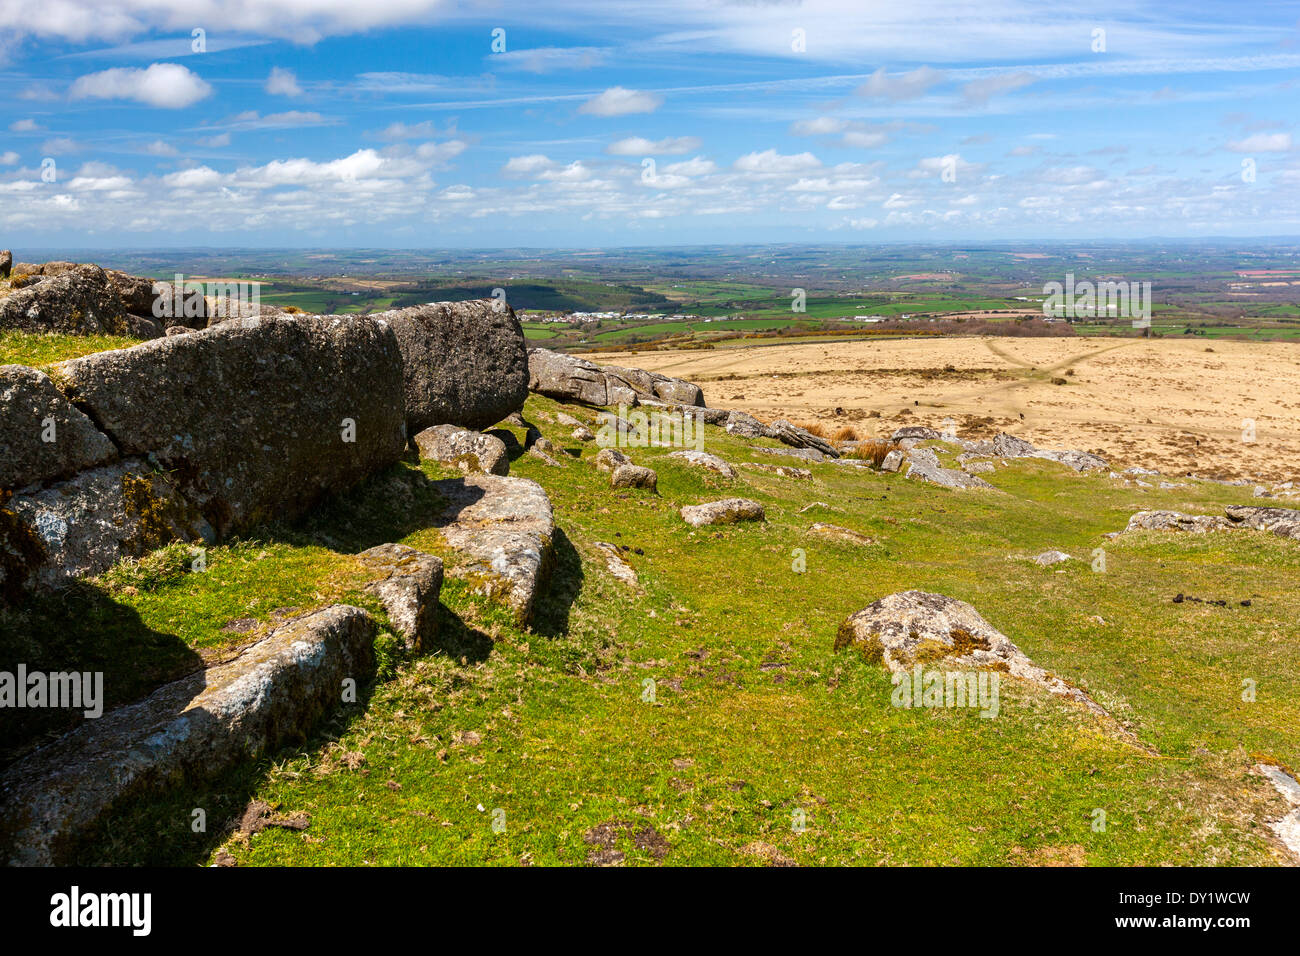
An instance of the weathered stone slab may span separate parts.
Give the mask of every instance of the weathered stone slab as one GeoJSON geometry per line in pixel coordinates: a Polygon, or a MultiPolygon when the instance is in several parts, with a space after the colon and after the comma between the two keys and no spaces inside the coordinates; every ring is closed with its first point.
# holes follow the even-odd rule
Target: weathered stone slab
{"type": "Polygon", "coordinates": [[[747,413],[738,410],[734,410],[729,413],[724,425],[725,430],[730,434],[751,439],[765,437],[767,426],[757,419],[747,413]]]}
{"type": "Polygon", "coordinates": [[[444,424],[425,429],[417,434],[414,439],[421,458],[434,460],[446,464],[454,464],[463,471],[479,471],[499,475],[507,475],[509,470],[509,460],[505,444],[500,438],[454,425],[444,424]]]}
{"type": "Polygon", "coordinates": [[[636,571],[623,557],[623,550],[617,545],[605,542],[598,542],[593,546],[601,553],[605,560],[607,570],[617,579],[629,585],[637,585],[639,580],[636,571]]]}
{"type": "Polygon", "coordinates": [[[359,608],[336,604],[285,624],[232,660],[160,688],[144,700],[86,722],[72,732],[14,764],[0,778],[0,855],[10,865],[46,865],[70,862],[76,839],[111,809],[135,795],[161,792],[183,780],[207,778],[306,734],[318,718],[342,703],[345,679],[363,683],[372,671],[375,624],[371,617],[359,608]]]}
{"type": "Polygon", "coordinates": [[[776,439],[789,446],[800,449],[812,449],[827,457],[838,458],[840,453],[833,445],[808,431],[782,419],[777,419],[767,426],[764,433],[767,437],[776,439]]]}
{"type": "Polygon", "coordinates": [[[435,482],[436,490],[449,502],[438,522],[444,540],[464,558],[446,572],[475,581],[480,592],[505,601],[523,624],[531,618],[535,600],[552,567],[555,527],[550,500],[540,485],[527,479],[481,474],[435,482]]]}
{"type": "Polygon", "coordinates": [[[1172,511],[1157,510],[1138,512],[1131,517],[1124,531],[1150,530],[1183,531],[1193,533],[1201,533],[1224,530],[1233,530],[1238,526],[1227,518],[1216,516],[1189,515],[1172,511]]]}
{"type": "Polygon", "coordinates": [[[1110,466],[1106,460],[1094,454],[1077,450],[1044,450],[1036,448],[1032,443],[1005,433],[1000,433],[994,437],[992,444],[993,453],[999,457],[1016,458],[1025,458],[1029,457],[1055,461],[1080,472],[1091,470],[1108,470],[1110,466]]]}
{"type": "Polygon", "coordinates": [[[313,317],[244,319],[190,334],[164,338],[127,349],[98,353],[58,364],[50,377],[115,443],[124,455],[146,455],[176,475],[181,487],[221,535],[269,520],[292,520],[328,494],[348,488],[399,459],[406,445],[401,351],[387,323],[360,317],[313,317]]]}
{"type": "Polygon", "coordinates": [[[472,429],[482,429],[495,424],[522,407],[529,389],[529,357],[522,329],[512,309],[496,305],[495,299],[455,302],[441,302],[381,313],[372,317],[390,323],[397,338],[403,361],[407,425],[411,435],[438,424],[453,424],[472,429]]]}
{"type": "Polygon", "coordinates": [[[700,527],[708,525],[735,523],[745,521],[765,521],[765,511],[760,503],[749,499],[737,498],[730,498],[691,506],[685,506],[680,509],[681,518],[693,527],[700,527]]]}
{"type": "Polygon", "coordinates": [[[0,491],[21,489],[32,484],[43,484],[69,477],[80,471],[110,462],[117,457],[117,451],[108,437],[99,431],[85,414],[73,407],[47,376],[37,370],[18,365],[0,365],[0,491]]]}
{"type": "Polygon", "coordinates": [[[730,463],[715,455],[700,451],[692,450],[681,450],[670,453],[667,457],[681,460],[693,466],[713,471],[731,480],[737,477],[737,473],[730,463]]]}
{"type": "Polygon", "coordinates": [[[1268,531],[1284,537],[1300,539],[1300,510],[1292,509],[1246,506],[1230,506],[1225,510],[1229,519],[1251,529],[1268,531]]]}
{"type": "Polygon", "coordinates": [[[385,544],[367,550],[358,555],[358,560],[378,576],[366,585],[366,590],[376,595],[385,609],[391,622],[405,640],[408,650],[419,654],[428,650],[436,637],[438,628],[438,602],[444,574],[442,560],[402,544],[385,544]]]}

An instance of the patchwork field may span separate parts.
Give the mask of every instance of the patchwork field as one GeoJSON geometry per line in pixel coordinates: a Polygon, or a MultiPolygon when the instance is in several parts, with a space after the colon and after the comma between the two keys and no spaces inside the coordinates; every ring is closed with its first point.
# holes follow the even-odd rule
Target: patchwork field
{"type": "Polygon", "coordinates": [[[1095,450],[1119,466],[1141,465],[1171,475],[1191,473],[1231,479],[1244,477],[1284,481],[1300,476],[1300,347],[1289,343],[1204,342],[1167,339],[1102,340],[1015,338],[939,338],[769,346],[680,352],[602,353],[600,362],[640,367],[700,383],[711,406],[742,408],[759,416],[858,424],[885,436],[901,423],[940,426],[947,417],[968,437],[1006,430],[1044,447],[1073,447],[1095,450]]]}

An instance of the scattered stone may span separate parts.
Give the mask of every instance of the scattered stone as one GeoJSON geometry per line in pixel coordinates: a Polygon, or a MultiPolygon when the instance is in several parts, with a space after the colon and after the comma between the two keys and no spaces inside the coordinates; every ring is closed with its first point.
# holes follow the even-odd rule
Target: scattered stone
{"type": "Polygon", "coordinates": [[[1053,565],[1067,561],[1073,560],[1072,556],[1058,550],[1049,550],[1038,555],[1033,558],[1034,563],[1044,567],[1053,565]]]}
{"type": "Polygon", "coordinates": [[[939,594],[913,590],[885,596],[849,617],[839,628],[834,647],[836,651],[850,646],[871,661],[881,661],[892,672],[906,671],[915,666],[941,662],[949,666],[992,667],[1043,687],[1052,693],[1067,697],[1102,715],[1106,712],[1085,693],[1036,666],[1010,639],[990,625],[970,604],[939,594]]]}
{"type": "Polygon", "coordinates": [[[1027,441],[1005,433],[1000,433],[992,440],[993,454],[1005,458],[1040,458],[1059,462],[1077,471],[1100,470],[1109,470],[1109,463],[1097,455],[1077,450],[1040,450],[1027,441]]]}
{"type": "Polygon", "coordinates": [[[764,437],[766,433],[766,426],[756,418],[742,411],[734,410],[729,413],[724,425],[725,430],[730,434],[750,439],[754,439],[764,437]]]}
{"type": "Polygon", "coordinates": [[[631,464],[621,464],[611,472],[611,488],[642,488],[657,492],[657,473],[650,468],[631,464]]]}
{"type": "Polygon", "coordinates": [[[1194,533],[1201,533],[1223,530],[1231,530],[1236,526],[1226,518],[1215,516],[1194,516],[1172,511],[1157,510],[1138,512],[1131,517],[1124,532],[1140,530],[1184,531],[1194,533]]]}
{"type": "Polygon", "coordinates": [[[683,450],[670,453],[668,457],[682,460],[692,465],[713,471],[729,479],[733,479],[737,477],[735,469],[723,459],[715,455],[695,450],[683,450]]]}
{"type": "Polygon", "coordinates": [[[585,423],[577,418],[562,411],[555,414],[555,421],[559,424],[572,427],[585,427],[585,423]]]}
{"type": "Polygon", "coordinates": [[[598,470],[605,472],[612,472],[623,465],[632,463],[630,458],[616,448],[605,448],[595,456],[594,462],[598,470]]]}
{"type": "Polygon", "coordinates": [[[900,470],[905,460],[905,453],[901,450],[892,450],[884,456],[881,465],[881,470],[886,472],[895,473],[900,470]]]}
{"type": "Polygon", "coordinates": [[[848,543],[860,545],[871,545],[875,543],[874,539],[851,529],[827,523],[817,522],[809,527],[809,533],[825,538],[842,541],[848,543]]]}
{"type": "Polygon", "coordinates": [[[792,457],[815,463],[820,463],[826,460],[825,456],[817,450],[809,448],[794,448],[786,447],[780,448],[756,447],[752,451],[764,454],[792,457]]]}
{"type": "Polygon", "coordinates": [[[380,313],[369,318],[392,327],[402,358],[408,433],[413,434],[434,425],[453,424],[472,429],[488,428],[523,406],[529,388],[529,360],[523,331],[512,309],[498,307],[495,299],[455,302],[442,302],[380,313]]]}
{"type": "Polygon", "coordinates": [[[77,838],[115,807],[137,795],[161,793],[179,781],[209,778],[256,755],[271,752],[285,740],[302,738],[321,716],[339,706],[344,679],[364,682],[372,671],[375,622],[365,611],[338,604],[286,623],[230,661],[210,667],[161,688],[142,701],[105,713],[15,763],[0,776],[0,801],[7,807],[0,819],[0,855],[9,865],[42,866],[68,863],[77,838]]]}
{"type": "Polygon", "coordinates": [[[943,468],[934,450],[929,448],[914,448],[906,453],[910,464],[905,477],[959,490],[974,489],[997,490],[984,480],[960,470],[943,468]]]}
{"type": "Polygon", "coordinates": [[[366,585],[366,590],[376,595],[385,609],[391,622],[412,652],[421,653],[430,648],[438,630],[438,602],[444,574],[442,560],[402,544],[385,544],[367,550],[358,555],[358,560],[368,569],[381,575],[366,585]]]}
{"type": "Polygon", "coordinates": [[[509,460],[506,447],[502,440],[494,436],[448,424],[427,428],[415,435],[414,440],[422,459],[430,459],[446,464],[453,464],[465,472],[485,472],[497,475],[507,475],[509,470],[509,460]]]}
{"type": "Polygon", "coordinates": [[[1247,506],[1228,506],[1225,511],[1229,519],[1236,524],[1257,530],[1268,531],[1283,537],[1300,539],[1300,510],[1291,509],[1247,506]]]}
{"type": "Polygon", "coordinates": [[[756,462],[740,462],[739,467],[747,469],[756,470],[778,475],[782,477],[801,480],[811,480],[813,476],[810,470],[787,466],[756,462]]]}
{"type": "Polygon", "coordinates": [[[706,525],[725,524],[747,521],[765,521],[764,507],[756,501],[740,498],[729,498],[693,506],[685,506],[680,509],[681,516],[690,525],[698,528],[706,525]]]}
{"type": "Polygon", "coordinates": [[[595,440],[596,436],[590,429],[583,425],[579,425],[572,430],[571,437],[575,440],[586,442],[591,442],[595,440]]]}
{"type": "Polygon", "coordinates": [[[629,585],[638,585],[638,575],[622,556],[622,549],[616,545],[604,542],[598,542],[593,546],[601,551],[605,559],[607,570],[617,579],[629,585]]]}
{"type": "Polygon", "coordinates": [[[446,542],[463,557],[446,573],[471,580],[479,592],[506,601],[522,624],[531,618],[535,600],[553,564],[554,520],[550,501],[541,486],[528,479],[480,474],[435,482],[435,490],[449,502],[439,519],[439,527],[446,542]]]}
{"type": "Polygon", "coordinates": [[[776,439],[794,448],[814,450],[829,458],[839,458],[840,452],[828,442],[799,427],[783,419],[777,419],[765,428],[765,436],[776,439]]]}
{"type": "Polygon", "coordinates": [[[1300,860],[1300,784],[1294,778],[1279,767],[1261,764],[1256,769],[1266,777],[1291,808],[1281,819],[1269,825],[1278,838],[1296,858],[1300,860]]]}

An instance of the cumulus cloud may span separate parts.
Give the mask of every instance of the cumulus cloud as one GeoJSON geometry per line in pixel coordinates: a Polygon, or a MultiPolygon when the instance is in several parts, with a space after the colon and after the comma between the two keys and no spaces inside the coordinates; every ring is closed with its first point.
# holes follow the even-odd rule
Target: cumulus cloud
{"type": "Polygon", "coordinates": [[[896,101],[914,99],[923,95],[931,89],[945,81],[946,73],[923,65],[915,70],[890,76],[884,67],[880,67],[857,91],[860,96],[896,101]]]}
{"type": "Polygon", "coordinates": [[[302,94],[302,90],[293,71],[279,67],[273,67],[264,86],[265,91],[271,95],[277,95],[295,97],[302,94]]]}
{"type": "Polygon", "coordinates": [[[745,172],[772,175],[796,172],[822,166],[820,162],[810,151],[797,154],[780,154],[774,148],[759,152],[752,152],[744,155],[737,159],[734,165],[736,169],[745,172]]]}
{"type": "Polygon", "coordinates": [[[17,152],[11,151],[0,153],[0,165],[15,165],[20,161],[20,156],[17,152]]]}
{"type": "Polygon", "coordinates": [[[607,147],[606,152],[612,155],[637,156],[648,155],[680,155],[693,151],[701,145],[701,141],[696,137],[690,136],[670,137],[654,141],[641,137],[630,137],[616,141],[607,147]]]}
{"type": "Polygon", "coordinates": [[[521,176],[532,175],[555,165],[550,158],[542,154],[530,154],[522,156],[512,157],[503,167],[504,173],[511,176],[521,176]]]}
{"type": "Polygon", "coordinates": [[[177,109],[188,107],[210,95],[213,91],[211,86],[186,67],[171,63],[155,63],[145,69],[131,68],[115,68],[79,77],[72,85],[69,94],[72,99],[115,99],[135,101],[159,108],[177,109]]]}
{"type": "Polygon", "coordinates": [[[649,113],[657,109],[662,103],[662,97],[652,93],[614,86],[583,103],[579,108],[580,113],[603,117],[611,117],[639,113],[649,113]]]}
{"type": "Polygon", "coordinates": [[[45,128],[38,124],[32,119],[28,118],[16,121],[10,124],[9,129],[12,132],[32,132],[44,129],[45,128]]]}

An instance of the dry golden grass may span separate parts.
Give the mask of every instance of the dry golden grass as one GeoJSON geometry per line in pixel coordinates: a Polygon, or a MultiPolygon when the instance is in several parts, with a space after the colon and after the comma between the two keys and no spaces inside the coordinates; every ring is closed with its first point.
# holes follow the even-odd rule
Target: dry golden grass
{"type": "Polygon", "coordinates": [[[889,440],[875,439],[861,441],[853,448],[846,452],[846,457],[870,461],[877,468],[881,467],[884,459],[890,452],[899,449],[898,444],[889,440]]]}

